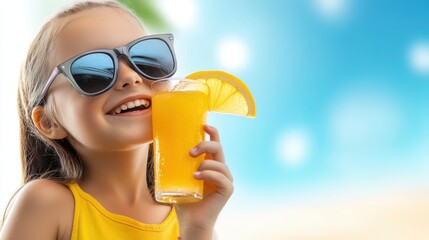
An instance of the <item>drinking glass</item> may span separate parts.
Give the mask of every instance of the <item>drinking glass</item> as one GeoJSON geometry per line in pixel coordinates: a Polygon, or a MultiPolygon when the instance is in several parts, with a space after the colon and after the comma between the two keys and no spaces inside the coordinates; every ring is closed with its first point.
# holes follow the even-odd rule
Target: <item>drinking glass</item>
{"type": "Polygon", "coordinates": [[[182,78],[174,78],[160,80],[153,82],[151,86],[152,96],[152,118],[154,146],[155,197],[157,201],[167,203],[180,203],[200,201],[203,197],[203,181],[195,179],[193,175],[205,157],[203,155],[196,158],[190,156],[189,151],[204,139],[205,134],[203,128],[208,110],[208,86],[204,83],[199,81],[182,78]]]}

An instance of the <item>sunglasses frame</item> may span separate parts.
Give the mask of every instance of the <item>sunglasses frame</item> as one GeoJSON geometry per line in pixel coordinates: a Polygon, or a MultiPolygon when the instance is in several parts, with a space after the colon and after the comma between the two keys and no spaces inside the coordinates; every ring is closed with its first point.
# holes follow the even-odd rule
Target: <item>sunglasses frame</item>
{"type": "Polygon", "coordinates": [[[120,56],[124,56],[134,71],[135,71],[140,75],[151,80],[157,80],[170,77],[177,71],[177,64],[173,44],[174,39],[173,34],[167,33],[169,34],[162,34],[150,35],[139,38],[123,46],[111,49],[101,49],[93,50],[79,54],[56,66],[36,100],[36,106],[43,105],[44,103],[44,99],[51,85],[59,74],[64,74],[75,89],[83,96],[97,96],[111,89],[117,81],[118,75],[118,60],[120,56]],[[82,90],[76,82],[71,72],[71,66],[76,60],[82,57],[94,53],[102,53],[108,55],[112,59],[114,68],[115,69],[112,82],[104,89],[100,91],[92,93],[88,93],[82,90]],[[134,45],[142,41],[149,40],[152,39],[157,39],[163,41],[167,46],[173,59],[173,68],[171,72],[165,76],[159,77],[153,77],[146,74],[140,70],[130,58],[129,51],[134,45]]]}

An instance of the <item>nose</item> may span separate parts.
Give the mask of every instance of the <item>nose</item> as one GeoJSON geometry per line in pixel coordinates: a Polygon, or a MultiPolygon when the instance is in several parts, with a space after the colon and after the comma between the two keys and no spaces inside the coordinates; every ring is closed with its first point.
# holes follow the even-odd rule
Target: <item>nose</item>
{"type": "Polygon", "coordinates": [[[143,80],[141,76],[135,71],[134,70],[125,59],[121,58],[120,57],[118,64],[118,77],[117,81],[115,85],[115,89],[120,90],[130,88],[141,85],[143,84],[143,80]]]}

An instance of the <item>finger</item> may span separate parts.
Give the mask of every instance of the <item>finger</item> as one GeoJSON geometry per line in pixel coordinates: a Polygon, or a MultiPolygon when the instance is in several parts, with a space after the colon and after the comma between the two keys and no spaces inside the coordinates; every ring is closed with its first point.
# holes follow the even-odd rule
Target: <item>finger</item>
{"type": "Polygon", "coordinates": [[[213,159],[214,160],[225,163],[223,149],[220,143],[221,142],[211,141],[206,141],[204,142],[200,142],[196,147],[192,149],[189,153],[192,157],[196,157],[204,153],[209,154],[211,154],[213,159]]]}
{"type": "Polygon", "coordinates": [[[233,184],[226,176],[219,172],[210,170],[206,170],[204,171],[199,171],[194,173],[194,177],[199,180],[204,180],[205,182],[209,182],[213,184],[218,188],[217,192],[218,192],[228,197],[232,195],[234,188],[233,184]]]}
{"type": "Polygon", "coordinates": [[[204,124],[204,129],[206,132],[210,137],[210,141],[215,141],[220,142],[220,139],[218,131],[215,127],[211,126],[206,124],[205,126],[204,124]]]}
{"type": "Polygon", "coordinates": [[[198,171],[212,170],[213,171],[219,172],[226,176],[232,183],[233,181],[233,177],[227,165],[218,161],[212,160],[204,160],[200,165],[198,169],[198,171]]]}

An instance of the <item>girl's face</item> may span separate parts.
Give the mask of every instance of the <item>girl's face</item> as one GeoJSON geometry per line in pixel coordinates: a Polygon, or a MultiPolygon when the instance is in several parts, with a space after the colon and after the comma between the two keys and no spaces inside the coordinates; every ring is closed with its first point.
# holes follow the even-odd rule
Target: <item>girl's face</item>
{"type": "MultiPolygon", "coordinates": [[[[126,105],[136,101],[142,103],[150,100],[150,81],[137,74],[128,64],[126,60],[119,58],[118,78],[115,86],[103,94],[93,97],[87,97],[79,94],[63,75],[59,75],[50,88],[48,96],[54,99],[59,115],[59,121],[68,133],[67,138],[78,151],[86,150],[97,151],[120,151],[134,149],[144,143],[152,141],[151,109],[119,114],[114,114],[115,110],[122,105],[126,105]]],[[[124,45],[146,34],[134,18],[120,9],[100,8],[85,11],[74,16],[62,30],[56,42],[57,47],[54,62],[55,66],[78,54],[91,50],[105,48],[113,48],[124,45]]]]}

